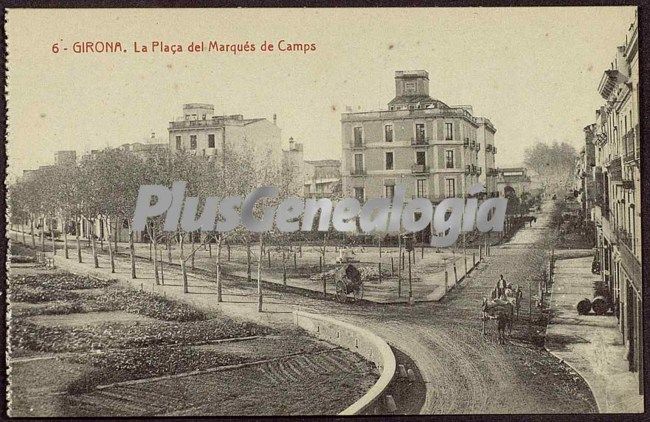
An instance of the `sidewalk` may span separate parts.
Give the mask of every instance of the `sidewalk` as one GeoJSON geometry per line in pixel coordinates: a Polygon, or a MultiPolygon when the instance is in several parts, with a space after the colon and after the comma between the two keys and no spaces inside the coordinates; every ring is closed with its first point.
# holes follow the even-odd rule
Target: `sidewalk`
{"type": "Polygon", "coordinates": [[[593,282],[599,277],[591,273],[592,257],[557,259],[555,266],[553,289],[549,305],[556,314],[548,325],[545,346],[548,351],[569,365],[584,378],[591,389],[601,413],[634,413],[643,412],[643,396],[639,395],[637,373],[629,372],[626,357],[626,348],[617,326],[617,320],[615,316],[577,315],[576,303],[583,298],[593,298],[593,282]]]}

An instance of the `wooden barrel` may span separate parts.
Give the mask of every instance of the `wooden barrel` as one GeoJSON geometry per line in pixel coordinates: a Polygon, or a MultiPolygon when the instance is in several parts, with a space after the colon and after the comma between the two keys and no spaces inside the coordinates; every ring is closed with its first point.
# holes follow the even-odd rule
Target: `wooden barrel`
{"type": "Polygon", "coordinates": [[[605,297],[601,296],[596,296],[592,301],[592,308],[594,312],[598,315],[604,315],[608,310],[610,308],[609,303],[605,297]]]}
{"type": "Polygon", "coordinates": [[[579,301],[576,307],[579,315],[585,315],[589,313],[591,311],[592,305],[591,301],[587,298],[586,298],[579,301]]]}

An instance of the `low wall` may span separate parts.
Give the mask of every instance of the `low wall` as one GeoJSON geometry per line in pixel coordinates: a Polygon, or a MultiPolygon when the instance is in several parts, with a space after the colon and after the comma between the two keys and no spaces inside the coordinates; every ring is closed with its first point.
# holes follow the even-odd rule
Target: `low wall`
{"type": "Polygon", "coordinates": [[[340,413],[340,415],[349,415],[383,413],[384,404],[383,399],[385,391],[394,378],[396,371],[396,362],[395,357],[390,347],[383,339],[371,332],[362,328],[324,316],[297,311],[293,311],[294,324],[304,329],[320,339],[330,342],[357,353],[375,364],[380,373],[380,379],[358,400],[340,413]]]}

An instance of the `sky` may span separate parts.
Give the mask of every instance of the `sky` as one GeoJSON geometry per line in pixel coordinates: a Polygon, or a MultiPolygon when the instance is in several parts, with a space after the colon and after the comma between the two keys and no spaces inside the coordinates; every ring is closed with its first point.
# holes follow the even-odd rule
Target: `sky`
{"type": "Polygon", "coordinates": [[[285,147],[290,136],[303,143],[306,159],[339,158],[341,153],[341,113],[351,106],[354,110],[383,110],[394,96],[394,71],[423,69],[429,72],[431,96],[451,105],[471,105],[475,115],[488,117],[496,127],[497,165],[503,167],[521,164],[525,149],[537,142],[565,141],[579,148],[584,141],[583,128],[594,121],[596,109],[604,102],[596,90],[604,70],[608,69],[634,18],[634,7],[539,8],[256,9],[112,9],[43,10],[9,9],[7,18],[8,56],[8,171],[10,180],[25,170],[52,163],[55,150],[75,149],[78,155],[88,150],[142,141],[152,134],[167,141],[167,124],[182,114],[182,103],[199,102],[214,104],[216,114],[242,114],[246,117],[277,117],[285,147]],[[200,41],[224,44],[254,43],[256,52],[187,52],[187,44],[200,41]],[[120,41],[125,53],[73,53],[72,48],[75,41],[120,41]],[[183,53],[135,52],[133,42],[150,47],[153,41],[182,45],[183,53]],[[315,44],[315,52],[278,52],[278,41],[315,44]],[[259,50],[264,40],[277,46],[273,53],[259,50]],[[52,44],[59,43],[59,53],[53,53],[52,44]]]}

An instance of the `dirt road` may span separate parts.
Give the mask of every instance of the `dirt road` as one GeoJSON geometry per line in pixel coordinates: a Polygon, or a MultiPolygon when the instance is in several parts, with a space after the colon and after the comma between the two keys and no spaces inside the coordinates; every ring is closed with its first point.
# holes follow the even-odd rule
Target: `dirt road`
{"type": "MultiPolygon", "coordinates": [[[[538,331],[543,335],[543,325],[536,324],[537,310],[532,312],[533,325],[528,326],[528,282],[541,272],[547,251],[545,242],[549,214],[547,209],[531,227],[524,228],[507,244],[492,249],[491,256],[470,277],[454,288],[442,302],[433,304],[421,304],[414,306],[374,306],[357,309],[347,307],[335,313],[337,317],[369,328],[414,360],[427,384],[427,393],[422,413],[479,413],[596,412],[595,402],[590,390],[579,376],[540,347],[538,331]],[[494,323],[489,322],[486,337],[481,334],[480,305],[483,297],[487,296],[502,273],[506,280],[521,284],[524,294],[521,315],[507,344],[497,344],[494,323]]],[[[333,313],[331,303],[326,306],[321,304],[316,311],[333,313]]],[[[536,292],[535,284],[531,284],[533,296],[536,292]]]]}

